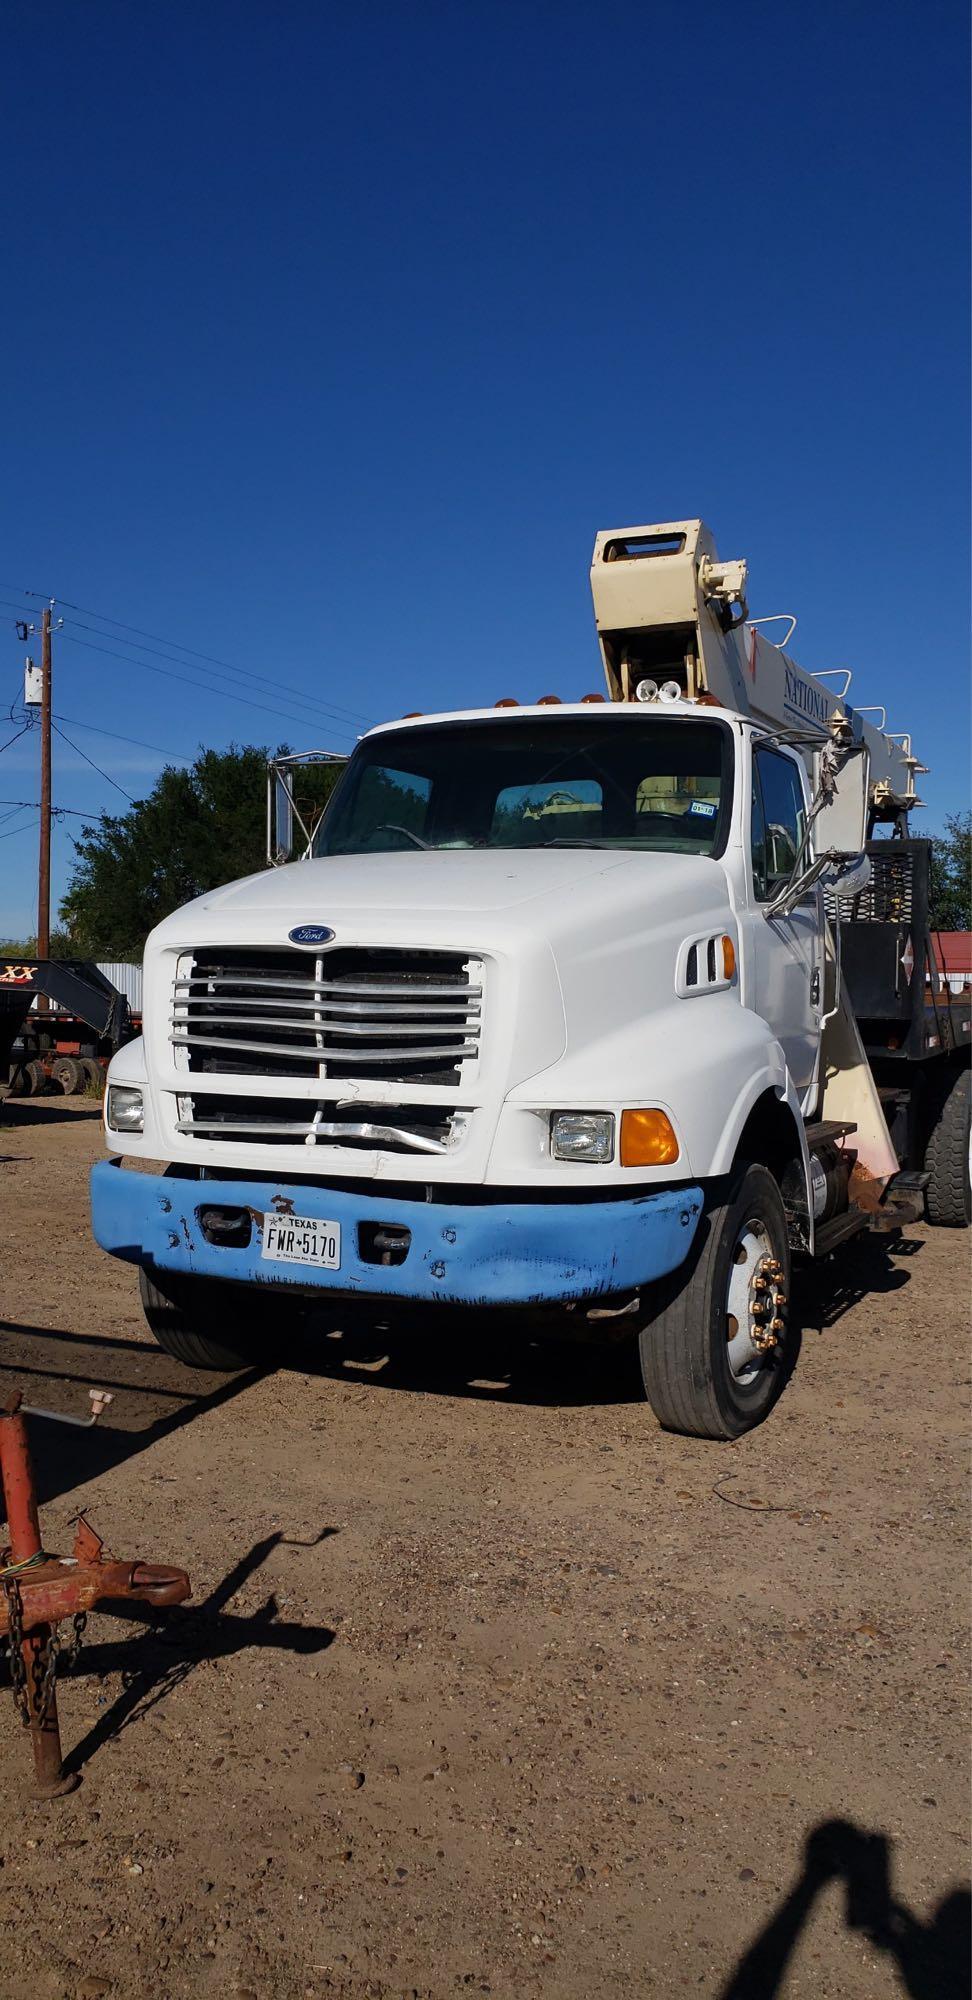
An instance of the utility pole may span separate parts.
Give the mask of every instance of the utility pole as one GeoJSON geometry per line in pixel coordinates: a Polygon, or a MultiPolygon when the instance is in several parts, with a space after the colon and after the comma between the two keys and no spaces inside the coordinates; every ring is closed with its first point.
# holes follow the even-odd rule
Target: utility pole
{"type": "Polygon", "coordinates": [[[42,641],[41,670],[42,674],[39,873],[38,886],[37,955],[40,960],[50,959],[50,908],[51,810],[52,692],[51,686],[52,670],[52,609],[48,606],[43,610],[41,631],[42,641]]]}

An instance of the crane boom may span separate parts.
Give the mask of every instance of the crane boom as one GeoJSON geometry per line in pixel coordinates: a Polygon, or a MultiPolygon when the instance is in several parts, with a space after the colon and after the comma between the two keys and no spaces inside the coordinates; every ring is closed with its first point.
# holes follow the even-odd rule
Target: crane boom
{"type": "Polygon", "coordinates": [[[908,812],[922,803],[915,795],[914,775],[927,769],[913,756],[910,735],[892,735],[871,721],[847,701],[851,672],[808,673],[766,635],[747,615],[745,561],[720,562],[710,530],[698,519],[603,531],[596,536],[591,575],[597,630],[609,695],[615,702],[639,699],[638,690],[674,682],[681,696],[705,696],[763,725],[774,734],[800,735],[806,750],[828,738],[836,721],[846,720],[870,755],[869,808],[871,822],[893,822],[906,833],[908,812]]]}

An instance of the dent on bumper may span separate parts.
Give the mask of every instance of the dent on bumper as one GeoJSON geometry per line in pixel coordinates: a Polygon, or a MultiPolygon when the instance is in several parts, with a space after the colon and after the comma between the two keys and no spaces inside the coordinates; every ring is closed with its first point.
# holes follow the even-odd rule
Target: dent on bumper
{"type": "Polygon", "coordinates": [[[598,1203],[424,1203],[365,1196],[332,1186],[262,1183],[143,1174],[104,1160],[91,1170],[93,1232],[101,1248],[123,1260],[161,1270],[299,1290],[318,1287],[338,1293],[468,1305],[529,1305],[590,1299],[634,1289],[673,1271],[687,1257],[702,1209],[702,1190],[695,1185],[598,1203]],[[341,1224],[341,1268],[335,1271],[263,1260],[261,1253],[263,1215],[287,1204],[293,1213],[341,1224]],[[246,1247],[212,1244],[202,1230],[199,1211],[211,1206],[249,1209],[253,1230],[246,1247]],[[409,1229],[412,1239],[403,1263],[385,1266],[362,1257],[359,1227],[370,1224],[409,1229]]]}

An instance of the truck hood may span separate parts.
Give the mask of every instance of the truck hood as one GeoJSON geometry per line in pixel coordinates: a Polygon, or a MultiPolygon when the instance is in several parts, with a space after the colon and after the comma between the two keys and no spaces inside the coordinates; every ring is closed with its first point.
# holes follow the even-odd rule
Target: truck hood
{"type": "Polygon", "coordinates": [[[303,923],[324,923],[336,932],[336,942],[352,941],[362,933],[441,942],[446,928],[457,942],[495,942],[508,925],[552,937],[565,928],[576,929],[587,913],[604,912],[605,895],[612,906],[637,898],[640,916],[655,898],[687,900],[689,908],[710,902],[723,871],[703,857],[598,849],[457,850],[320,858],[262,872],[205,894],[167,918],[152,935],[152,947],[200,943],[285,944],[289,930],[303,923]],[[457,938],[456,915],[462,913],[464,937],[457,938]]]}

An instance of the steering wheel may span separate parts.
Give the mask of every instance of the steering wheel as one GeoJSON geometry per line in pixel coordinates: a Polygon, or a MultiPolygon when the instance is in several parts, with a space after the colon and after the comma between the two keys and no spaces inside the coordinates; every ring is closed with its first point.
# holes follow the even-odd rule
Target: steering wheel
{"type": "Polygon", "coordinates": [[[372,836],[385,831],[391,831],[401,835],[418,849],[429,850],[432,845],[407,828],[396,823],[384,823],[372,829],[372,836]]]}

